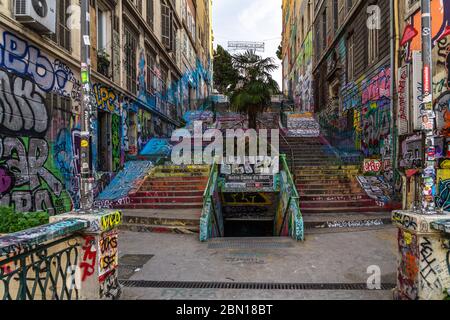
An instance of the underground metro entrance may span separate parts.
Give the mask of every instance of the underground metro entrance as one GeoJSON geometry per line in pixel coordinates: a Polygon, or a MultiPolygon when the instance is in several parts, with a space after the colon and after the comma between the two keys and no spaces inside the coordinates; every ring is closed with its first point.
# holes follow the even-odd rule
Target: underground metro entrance
{"type": "Polygon", "coordinates": [[[257,238],[262,237],[275,237],[275,217],[279,199],[277,193],[263,192],[229,192],[225,193],[221,193],[221,197],[224,227],[224,238],[232,237],[234,238],[241,237],[253,237],[257,238]]]}

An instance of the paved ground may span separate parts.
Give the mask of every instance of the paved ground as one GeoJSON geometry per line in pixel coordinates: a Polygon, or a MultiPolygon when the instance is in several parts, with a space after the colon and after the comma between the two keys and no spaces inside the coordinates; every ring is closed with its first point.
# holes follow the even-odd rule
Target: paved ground
{"type": "MultiPolygon", "coordinates": [[[[386,227],[382,229],[357,232],[309,234],[305,243],[298,243],[285,239],[261,239],[257,242],[241,243],[245,248],[236,248],[236,242],[226,242],[200,243],[196,236],[184,235],[120,232],[120,256],[133,254],[148,255],[144,266],[129,269],[120,269],[121,277],[131,280],[162,281],[177,281],[279,283],[318,283],[322,284],[337,283],[353,284],[358,283],[366,283],[368,278],[367,267],[374,265],[379,266],[382,273],[382,283],[391,284],[395,283],[396,273],[396,228],[386,227]],[[273,244],[281,248],[268,248],[266,243],[273,244]]],[[[125,288],[121,299],[300,299],[392,299],[392,291],[302,290],[290,291],[276,290],[183,289],[165,288],[125,288]]]]}

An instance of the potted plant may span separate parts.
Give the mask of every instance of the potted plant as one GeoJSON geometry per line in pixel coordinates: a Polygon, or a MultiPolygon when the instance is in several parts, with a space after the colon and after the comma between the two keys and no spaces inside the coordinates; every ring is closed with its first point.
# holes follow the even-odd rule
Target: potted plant
{"type": "Polygon", "coordinates": [[[109,77],[109,68],[111,63],[109,54],[107,53],[105,49],[102,49],[97,52],[97,71],[103,75],[107,77],[109,77]]]}

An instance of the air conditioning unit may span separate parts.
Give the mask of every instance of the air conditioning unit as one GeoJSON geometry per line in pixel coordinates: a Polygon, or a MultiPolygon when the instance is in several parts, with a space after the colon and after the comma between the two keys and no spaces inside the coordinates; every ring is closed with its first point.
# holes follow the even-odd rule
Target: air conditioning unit
{"type": "Polygon", "coordinates": [[[16,20],[38,31],[48,33],[56,33],[56,0],[15,0],[15,4],[14,11],[16,20]]]}

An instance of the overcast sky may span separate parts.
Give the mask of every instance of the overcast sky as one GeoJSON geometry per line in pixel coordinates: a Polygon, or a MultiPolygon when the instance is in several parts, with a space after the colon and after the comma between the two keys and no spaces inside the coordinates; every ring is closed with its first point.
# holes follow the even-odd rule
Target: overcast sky
{"type": "Polygon", "coordinates": [[[274,57],[277,64],[280,66],[278,70],[274,72],[274,78],[279,84],[281,89],[282,77],[281,62],[276,56],[277,49],[281,41],[282,23],[282,19],[281,0],[213,0],[213,29],[215,41],[215,47],[220,43],[226,50],[228,41],[265,41],[265,52],[262,56],[266,56],[274,57]]]}

